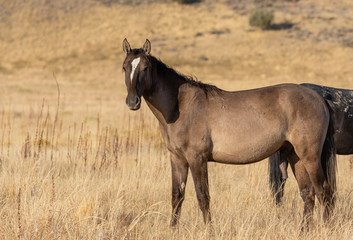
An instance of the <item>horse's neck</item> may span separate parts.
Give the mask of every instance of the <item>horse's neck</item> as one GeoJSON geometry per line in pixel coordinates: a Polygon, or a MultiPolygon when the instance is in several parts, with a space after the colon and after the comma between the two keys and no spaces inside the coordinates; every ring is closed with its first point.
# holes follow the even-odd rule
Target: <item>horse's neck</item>
{"type": "Polygon", "coordinates": [[[144,97],[147,103],[151,110],[160,122],[163,125],[175,122],[179,116],[178,95],[179,87],[183,82],[183,80],[173,75],[170,76],[166,75],[162,76],[155,74],[153,79],[154,83],[153,92],[145,94],[144,97]]]}

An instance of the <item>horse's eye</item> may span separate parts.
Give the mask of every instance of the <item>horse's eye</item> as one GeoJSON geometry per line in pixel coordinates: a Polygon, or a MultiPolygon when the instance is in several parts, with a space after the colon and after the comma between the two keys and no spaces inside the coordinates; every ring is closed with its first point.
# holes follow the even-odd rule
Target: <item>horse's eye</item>
{"type": "Polygon", "coordinates": [[[124,67],[123,66],[123,71],[126,72],[126,68],[124,67]]]}
{"type": "Polygon", "coordinates": [[[148,67],[146,67],[142,70],[145,72],[147,71],[148,67]]]}

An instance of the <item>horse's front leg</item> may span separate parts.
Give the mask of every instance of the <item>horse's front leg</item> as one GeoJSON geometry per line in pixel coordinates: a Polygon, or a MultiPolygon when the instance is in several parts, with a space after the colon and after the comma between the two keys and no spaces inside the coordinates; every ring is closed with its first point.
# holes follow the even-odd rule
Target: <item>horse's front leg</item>
{"type": "Polygon", "coordinates": [[[182,203],[184,199],[186,183],[187,182],[188,170],[189,165],[188,164],[186,160],[179,157],[173,154],[171,154],[171,159],[172,181],[172,216],[170,225],[173,227],[178,224],[178,223],[180,216],[182,203]]]}
{"type": "Polygon", "coordinates": [[[208,158],[199,153],[195,153],[190,156],[189,155],[188,160],[193,179],[196,193],[200,208],[203,214],[203,216],[205,224],[207,224],[211,222],[211,217],[209,205],[210,200],[208,180],[208,173],[207,164],[208,158]]]}

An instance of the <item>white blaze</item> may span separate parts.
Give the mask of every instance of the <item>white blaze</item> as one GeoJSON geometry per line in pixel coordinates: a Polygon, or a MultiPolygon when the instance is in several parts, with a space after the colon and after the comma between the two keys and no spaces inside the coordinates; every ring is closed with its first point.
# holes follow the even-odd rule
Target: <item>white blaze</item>
{"type": "Polygon", "coordinates": [[[131,84],[133,79],[134,73],[140,61],[140,57],[137,57],[139,58],[135,58],[131,63],[132,67],[131,75],[130,73],[130,78],[131,84]]]}

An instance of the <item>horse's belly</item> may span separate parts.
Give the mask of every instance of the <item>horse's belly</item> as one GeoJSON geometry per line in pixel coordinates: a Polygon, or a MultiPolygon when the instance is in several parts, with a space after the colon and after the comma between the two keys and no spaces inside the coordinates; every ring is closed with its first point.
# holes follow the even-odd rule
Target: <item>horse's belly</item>
{"type": "Polygon", "coordinates": [[[243,139],[234,137],[218,138],[217,137],[213,139],[213,148],[212,155],[213,161],[222,163],[233,164],[247,164],[257,162],[262,160],[271,155],[279,149],[283,144],[285,140],[280,134],[272,134],[260,133],[245,137],[243,139]]]}

